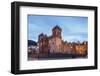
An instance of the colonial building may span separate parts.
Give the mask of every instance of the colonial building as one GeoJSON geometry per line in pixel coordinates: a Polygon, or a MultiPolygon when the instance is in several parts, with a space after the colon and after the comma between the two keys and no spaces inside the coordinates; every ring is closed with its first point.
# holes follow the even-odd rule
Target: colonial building
{"type": "Polygon", "coordinates": [[[52,30],[52,35],[50,36],[48,36],[42,33],[38,36],[39,50],[40,53],[43,53],[47,55],[49,53],[59,53],[66,54],[64,53],[69,54],[76,54],[74,53],[79,54],[84,54],[87,50],[87,42],[82,44],[71,43],[65,42],[62,40],[62,38],[61,34],[62,30],[59,26],[55,26],[52,30]]]}
{"type": "Polygon", "coordinates": [[[75,48],[76,50],[76,54],[81,54],[79,55],[86,54],[87,54],[88,46],[87,42],[85,41],[81,44],[77,44],[75,48]]]}

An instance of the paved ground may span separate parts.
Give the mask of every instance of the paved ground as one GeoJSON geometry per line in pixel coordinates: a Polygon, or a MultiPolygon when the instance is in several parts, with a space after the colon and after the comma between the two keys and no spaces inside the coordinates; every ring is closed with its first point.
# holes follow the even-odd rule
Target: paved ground
{"type": "Polygon", "coordinates": [[[83,58],[87,58],[87,55],[78,55],[66,54],[50,54],[46,55],[42,54],[37,55],[39,54],[35,55],[37,54],[31,54],[33,55],[28,55],[28,60],[50,60],[55,59],[53,60],[58,59],[70,59],[83,58]]]}

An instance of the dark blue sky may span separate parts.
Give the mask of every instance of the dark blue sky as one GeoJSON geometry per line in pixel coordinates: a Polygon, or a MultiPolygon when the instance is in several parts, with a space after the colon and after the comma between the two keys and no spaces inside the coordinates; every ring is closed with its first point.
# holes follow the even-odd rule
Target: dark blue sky
{"type": "Polygon", "coordinates": [[[38,39],[38,35],[43,32],[45,35],[46,33],[48,37],[49,36],[52,34],[52,28],[57,25],[59,25],[62,29],[62,37],[64,41],[72,42],[75,41],[75,42],[79,41],[83,42],[81,41],[87,41],[88,39],[88,17],[84,17],[72,16],[44,16],[40,15],[42,16],[36,15],[28,15],[28,39],[31,40],[37,41],[38,39]]]}

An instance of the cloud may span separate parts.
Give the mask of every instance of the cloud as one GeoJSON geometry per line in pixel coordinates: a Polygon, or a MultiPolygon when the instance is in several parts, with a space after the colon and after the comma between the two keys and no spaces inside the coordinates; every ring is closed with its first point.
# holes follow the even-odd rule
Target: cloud
{"type": "Polygon", "coordinates": [[[64,41],[73,42],[74,42],[81,41],[79,42],[87,41],[87,35],[83,37],[82,35],[68,35],[66,36],[62,36],[64,41]]]}
{"type": "Polygon", "coordinates": [[[71,41],[78,41],[78,40],[82,41],[87,40],[88,34],[88,18],[86,17],[76,17],[72,16],[74,17],[70,16],[72,17],[68,16],[64,17],[65,16],[61,17],[63,16],[39,16],[32,15],[28,17],[28,39],[31,39],[37,41],[38,39],[38,35],[43,32],[43,33],[48,35],[49,37],[52,33],[52,28],[57,25],[59,25],[62,29],[62,37],[64,40],[71,41]]]}
{"type": "Polygon", "coordinates": [[[43,29],[42,27],[37,26],[37,24],[31,24],[31,22],[28,26],[28,39],[34,40],[37,41],[38,37],[38,36],[43,29]]]}

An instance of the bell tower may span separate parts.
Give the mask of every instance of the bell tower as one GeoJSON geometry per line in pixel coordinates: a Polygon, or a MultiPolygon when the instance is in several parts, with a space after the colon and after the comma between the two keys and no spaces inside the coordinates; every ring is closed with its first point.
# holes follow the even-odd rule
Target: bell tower
{"type": "Polygon", "coordinates": [[[57,37],[61,38],[61,33],[62,29],[57,25],[52,29],[52,33],[53,37],[57,37]]]}

